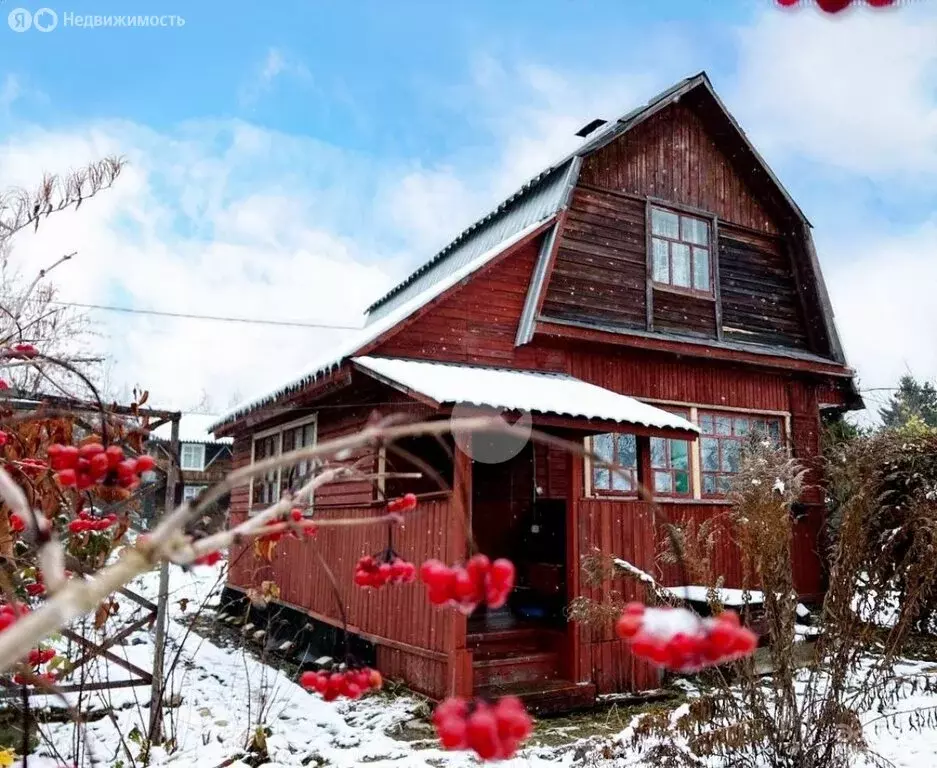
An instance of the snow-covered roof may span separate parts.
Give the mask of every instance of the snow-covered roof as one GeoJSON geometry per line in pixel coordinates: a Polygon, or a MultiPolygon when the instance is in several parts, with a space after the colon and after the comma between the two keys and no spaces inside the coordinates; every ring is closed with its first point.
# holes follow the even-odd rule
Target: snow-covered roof
{"type": "Polygon", "coordinates": [[[392,312],[358,330],[352,335],[314,360],[301,372],[290,379],[289,383],[273,391],[264,392],[246,399],[208,426],[217,426],[233,420],[284,395],[297,390],[340,366],[342,362],[420,309],[447,290],[483,267],[509,248],[523,240],[536,230],[545,225],[543,220],[529,225],[488,250],[399,306],[392,312]]]}
{"type": "Polygon", "coordinates": [[[575,378],[569,375],[512,369],[481,367],[447,363],[364,356],[352,358],[354,364],[384,380],[425,396],[438,404],[463,404],[616,422],[658,429],[669,429],[699,432],[698,427],[681,417],[635,399],[575,378]]]}
{"type": "MultiPolygon", "coordinates": [[[[215,438],[211,432],[210,427],[219,420],[217,415],[185,414],[180,418],[179,437],[180,442],[207,443],[230,443],[234,441],[230,438],[215,438]]],[[[161,440],[169,441],[171,437],[172,422],[161,425],[151,432],[151,437],[161,440]]]]}

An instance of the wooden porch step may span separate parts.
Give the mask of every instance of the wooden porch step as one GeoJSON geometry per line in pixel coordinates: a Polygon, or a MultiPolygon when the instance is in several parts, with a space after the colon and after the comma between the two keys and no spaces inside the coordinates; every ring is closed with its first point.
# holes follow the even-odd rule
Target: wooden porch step
{"type": "Polygon", "coordinates": [[[520,628],[481,632],[474,632],[467,635],[467,647],[472,650],[476,658],[511,654],[512,655],[555,650],[562,641],[563,635],[562,631],[537,628],[520,628]]]}
{"type": "Polygon", "coordinates": [[[515,653],[493,658],[473,658],[473,683],[474,687],[497,686],[552,680],[558,678],[560,662],[559,655],[556,651],[542,651],[530,653],[515,653]]]}
{"type": "Polygon", "coordinates": [[[507,695],[517,696],[522,699],[530,711],[538,715],[552,714],[592,708],[596,701],[596,688],[594,684],[577,684],[567,680],[556,679],[544,681],[475,687],[474,696],[494,699],[507,695]]]}

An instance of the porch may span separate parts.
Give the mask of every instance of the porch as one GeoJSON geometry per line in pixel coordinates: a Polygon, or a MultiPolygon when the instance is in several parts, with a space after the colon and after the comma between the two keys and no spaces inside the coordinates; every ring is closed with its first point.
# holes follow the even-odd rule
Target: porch
{"type": "MultiPolygon", "coordinates": [[[[386,529],[373,527],[323,528],[315,542],[282,540],[272,563],[261,563],[248,556],[234,560],[229,585],[245,590],[269,579],[280,587],[280,602],[304,612],[313,623],[340,627],[341,620],[329,582],[320,576],[317,549],[333,572],[352,634],[373,645],[377,668],[431,697],[518,694],[540,711],[572,709],[592,703],[597,692],[656,688],[656,672],[633,662],[624,645],[608,632],[583,627],[567,620],[565,607],[578,595],[598,596],[597,588],[580,583],[580,557],[597,546],[651,568],[658,535],[648,506],[638,500],[594,500],[585,493],[582,458],[558,447],[522,438],[505,447],[503,432],[455,435],[444,451],[433,438],[410,440],[402,447],[441,474],[451,489],[443,492],[431,481],[396,486],[388,479],[387,497],[412,490],[418,497],[418,506],[394,535],[394,548],[417,564],[431,557],[457,564],[473,551],[513,560],[517,570],[517,586],[505,608],[491,612],[480,606],[471,616],[430,606],[419,583],[370,592],[353,587],[352,570],[358,558],[386,547],[386,529]]],[[[386,402],[392,389],[437,418],[491,407],[509,419],[529,418],[534,429],[580,446],[587,435],[613,431],[635,433],[639,459],[636,479],[647,484],[651,475],[650,438],[656,436],[696,439],[696,428],[675,415],[565,375],[407,361],[358,358],[351,386],[317,402],[320,440],[337,433],[327,422],[336,401],[360,402],[368,386],[375,400],[386,402]]],[[[381,502],[364,487],[353,493],[345,486],[333,504],[325,491],[317,496],[317,517],[371,517],[381,502]]],[[[387,468],[402,471],[415,469],[387,451],[387,468]]],[[[614,585],[630,598],[629,585],[614,585]]]]}

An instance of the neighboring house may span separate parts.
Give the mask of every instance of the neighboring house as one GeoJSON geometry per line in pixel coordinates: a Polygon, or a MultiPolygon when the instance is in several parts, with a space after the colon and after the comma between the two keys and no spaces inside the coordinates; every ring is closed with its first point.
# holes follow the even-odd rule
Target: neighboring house
{"type": "MultiPolygon", "coordinates": [[[[406,447],[445,475],[454,490],[440,493],[431,483],[388,483],[387,495],[414,489],[421,500],[411,523],[395,534],[395,546],[408,560],[462,561],[468,552],[465,519],[481,552],[514,559],[520,580],[507,610],[470,616],[431,608],[420,584],[365,592],[351,585],[355,560],[385,547],[384,527],[321,528],[317,541],[283,539],[271,564],[256,561],[249,552],[232,564],[228,587],[241,593],[262,579],[276,579],[283,601],[317,623],[340,626],[340,613],[313,551],[318,548],[336,574],[352,632],[375,645],[378,668],[431,696],[516,691],[574,705],[601,693],[657,687],[658,672],[633,657],[612,631],[568,622],[562,608],[576,596],[643,598],[642,588],[627,579],[590,586],[581,578],[580,559],[598,549],[626,560],[672,585],[680,584],[680,570],[657,560],[662,529],[635,491],[638,481],[652,488],[661,511],[671,520],[703,522],[726,512],[726,493],[749,435],[756,430],[787,446],[817,474],[822,415],[862,407],[835,328],[808,221],[728,113],[704,73],[679,83],[622,118],[587,131],[579,149],[538,175],[369,308],[365,328],[277,391],[237,407],[214,426],[214,434],[234,437],[234,466],[360,429],[374,411],[445,418],[455,405],[485,405],[530,414],[537,428],[584,444],[629,468],[624,479],[556,449],[528,445],[516,457],[493,465],[456,451],[454,467],[433,440],[411,440],[406,447]]],[[[814,484],[798,510],[794,546],[795,586],[806,600],[824,589],[821,544],[823,492],[814,484]]],[[[367,483],[346,483],[317,490],[315,516],[373,515],[378,493],[367,483]]],[[[272,472],[231,496],[233,523],[302,481],[302,467],[294,473],[272,472]]],[[[712,557],[727,586],[742,585],[743,558],[722,530],[712,557]]],[[[406,467],[386,452],[376,460],[394,468],[406,467]]]]}
{"type": "MultiPolygon", "coordinates": [[[[178,463],[180,470],[181,500],[192,500],[208,486],[224,479],[231,469],[233,440],[229,438],[216,439],[208,429],[218,416],[187,414],[182,416],[179,427],[179,450],[178,463]]],[[[150,435],[148,451],[157,460],[157,467],[162,469],[163,479],[171,454],[172,423],[166,423],[154,430],[150,435]]],[[[161,509],[164,497],[155,492],[152,497],[161,509]]]]}

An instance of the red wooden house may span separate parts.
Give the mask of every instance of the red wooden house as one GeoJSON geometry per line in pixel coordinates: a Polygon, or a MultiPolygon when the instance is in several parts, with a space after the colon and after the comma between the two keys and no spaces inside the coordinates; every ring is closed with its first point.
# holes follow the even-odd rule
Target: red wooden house
{"type": "MultiPolygon", "coordinates": [[[[283,603],[328,626],[341,623],[328,586],[311,552],[316,545],[339,578],[353,633],[374,645],[379,669],[432,696],[507,689],[554,694],[568,704],[602,693],[656,687],[657,674],[634,660],[612,633],[567,622],[562,609],[572,597],[618,590],[627,598],[639,592],[627,581],[588,587],[580,581],[580,558],[598,547],[674,584],[677,574],[657,561],[660,531],[634,489],[640,480],[654,490],[660,508],[673,520],[705,520],[725,510],[725,492],[749,433],[758,429],[783,442],[808,465],[818,456],[822,414],[861,406],[836,332],[808,221],[717,97],[705,73],[679,83],[616,121],[585,127],[580,148],[538,175],[369,308],[364,330],[279,390],[235,409],[214,429],[218,436],[234,436],[234,465],[358,429],[375,410],[441,418],[457,406],[481,405],[530,414],[536,428],[587,444],[631,470],[620,478],[567,453],[528,444],[510,460],[487,464],[457,450],[453,467],[429,440],[406,446],[449,477],[454,491],[441,494],[429,483],[384,491],[418,490],[419,508],[397,537],[396,548],[415,563],[434,556],[453,563],[466,557],[465,514],[481,551],[515,560],[520,581],[507,610],[468,617],[431,608],[419,584],[366,593],[351,586],[356,559],[383,548],[385,531],[360,527],[322,532],[317,542],[283,541],[271,565],[256,562],[249,551],[232,563],[228,587],[239,591],[270,577],[279,583],[283,603]]],[[[814,491],[796,525],[795,562],[798,590],[808,598],[824,589],[819,543],[824,512],[820,490],[814,491]]],[[[375,488],[344,483],[316,495],[316,516],[370,515],[377,503],[375,488]]],[[[234,519],[279,496],[289,479],[286,472],[270,474],[231,496],[234,519]]],[[[716,551],[716,566],[731,587],[741,580],[740,557],[727,539],[716,551]]]]}

